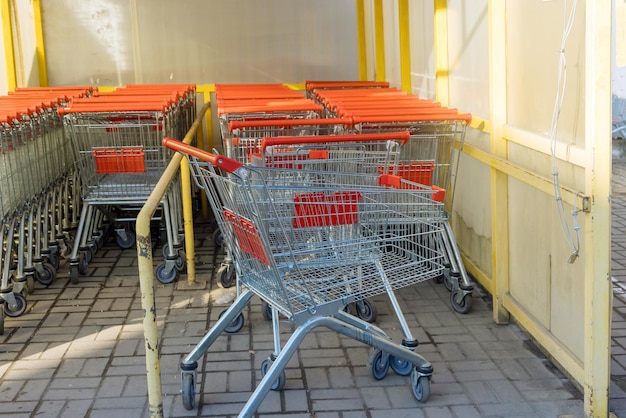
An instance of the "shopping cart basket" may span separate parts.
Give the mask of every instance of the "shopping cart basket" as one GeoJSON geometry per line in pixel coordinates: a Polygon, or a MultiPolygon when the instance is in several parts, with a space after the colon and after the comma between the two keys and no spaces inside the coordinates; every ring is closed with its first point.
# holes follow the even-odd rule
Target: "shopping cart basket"
{"type": "Polygon", "coordinates": [[[411,387],[417,401],[426,401],[430,393],[431,364],[415,352],[392,342],[383,331],[342,311],[345,304],[407,286],[441,274],[443,255],[431,244],[440,230],[433,221],[441,212],[440,203],[431,200],[432,191],[392,175],[356,175],[340,172],[313,172],[244,166],[235,160],[211,154],[166,138],[163,145],[187,154],[195,182],[205,190],[214,211],[223,214],[231,238],[235,239],[239,250],[236,260],[242,284],[246,289],[181,364],[183,405],[190,410],[194,407],[197,361],[256,294],[273,306],[298,327],[278,356],[267,360],[261,370],[265,376],[238,416],[250,417],[272,387],[280,387],[285,366],[305,336],[315,328],[323,326],[375,348],[368,364],[373,377],[381,379],[386,375],[392,358],[412,364],[411,387]],[[387,187],[395,177],[400,188],[387,187]]]}

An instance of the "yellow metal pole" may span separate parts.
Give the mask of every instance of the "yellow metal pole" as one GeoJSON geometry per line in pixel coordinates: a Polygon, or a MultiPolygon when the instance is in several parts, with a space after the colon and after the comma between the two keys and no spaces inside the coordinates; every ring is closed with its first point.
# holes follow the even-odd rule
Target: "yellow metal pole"
{"type": "MultiPolygon", "coordinates": [[[[156,310],[154,286],[154,269],[152,259],[152,247],[150,226],[151,220],[168,187],[180,166],[182,158],[182,154],[176,153],[166,168],[163,174],[137,216],[136,225],[136,235],[140,289],[143,315],[144,339],[146,358],[146,367],[150,418],[163,418],[163,406],[158,339],[158,328],[156,310]]],[[[207,103],[198,115],[191,128],[183,140],[187,143],[191,141],[202,120],[209,106],[207,103]]]]}
{"type": "Polygon", "coordinates": [[[611,206],[610,202],[611,170],[611,126],[609,122],[611,118],[611,60],[612,6],[610,1],[586,1],[585,6],[584,24],[585,30],[585,95],[585,149],[587,158],[585,170],[585,186],[587,193],[591,195],[591,210],[585,219],[584,242],[584,260],[585,269],[584,292],[584,367],[585,371],[584,388],[584,405],[585,415],[591,417],[607,417],[609,412],[608,408],[611,361],[611,319],[613,298],[611,275],[611,206]]]}
{"type": "Polygon", "coordinates": [[[434,0],[434,28],[435,58],[436,100],[444,106],[448,106],[449,102],[449,78],[448,47],[447,0],[434,0]]]}
{"type": "Polygon", "coordinates": [[[2,21],[2,26],[5,56],[7,87],[9,91],[14,91],[17,86],[17,80],[14,45],[12,19],[12,4],[11,0],[0,0],[0,10],[2,21]]]}
{"type": "Polygon", "coordinates": [[[366,49],[365,26],[365,11],[364,0],[356,0],[357,33],[358,53],[359,75],[359,80],[367,80],[367,58],[366,49]]]}
{"type": "Polygon", "coordinates": [[[382,0],[374,0],[374,9],[375,31],[375,70],[376,74],[375,77],[376,81],[386,81],[385,64],[385,56],[384,33],[383,3],[382,0]]]}
{"type": "Polygon", "coordinates": [[[399,30],[400,64],[402,90],[409,94],[412,94],[411,77],[410,39],[410,29],[409,6],[408,0],[398,0],[399,30]]]}
{"type": "MultiPolygon", "coordinates": [[[[506,162],[508,158],[508,147],[507,142],[502,135],[502,128],[506,123],[506,53],[505,34],[506,12],[504,2],[497,0],[489,0],[488,5],[489,33],[490,103],[490,119],[492,126],[490,137],[490,153],[506,162]]],[[[507,174],[492,167],[490,171],[491,197],[492,255],[492,282],[493,316],[496,323],[507,323],[509,319],[509,314],[503,303],[505,295],[509,292],[509,243],[508,178],[507,174]]]]}
{"type": "Polygon", "coordinates": [[[41,9],[41,0],[33,0],[33,5],[32,3],[34,18],[34,23],[36,39],[36,51],[40,86],[44,87],[48,86],[47,62],[46,61],[43,27],[43,23],[41,9]]]}
{"type": "MultiPolygon", "coordinates": [[[[212,115],[210,110],[205,113],[205,123],[207,134],[205,141],[204,130],[201,129],[202,135],[201,133],[202,142],[198,144],[198,148],[209,151],[213,149],[213,138],[212,115]]],[[[197,85],[197,92],[203,94],[203,100],[205,104],[210,103],[210,95],[215,89],[214,85],[197,85]]],[[[209,219],[209,211],[208,202],[204,190],[202,190],[200,203],[201,207],[202,219],[209,219]]]]}

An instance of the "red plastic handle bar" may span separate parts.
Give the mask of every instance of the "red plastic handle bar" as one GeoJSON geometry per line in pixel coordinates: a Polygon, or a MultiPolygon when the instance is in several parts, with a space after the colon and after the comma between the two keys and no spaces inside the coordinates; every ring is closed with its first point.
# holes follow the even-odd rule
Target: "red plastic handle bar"
{"type": "Polygon", "coordinates": [[[229,173],[232,173],[243,166],[243,164],[233,159],[220,155],[216,155],[187,144],[181,141],[171,138],[165,137],[162,141],[163,146],[178,152],[194,156],[204,161],[210,162],[210,163],[219,168],[224,170],[229,173]]]}
{"type": "Polygon", "coordinates": [[[441,114],[432,114],[396,116],[358,116],[353,117],[355,125],[365,123],[393,123],[398,122],[405,123],[422,122],[460,121],[468,123],[472,121],[472,115],[468,113],[464,113],[448,114],[445,113],[441,114]]]}
{"type": "Polygon", "coordinates": [[[109,112],[165,112],[169,107],[168,103],[121,103],[103,103],[99,104],[94,102],[95,103],[84,103],[66,108],[61,108],[57,109],[59,115],[63,116],[64,114],[75,113],[86,113],[109,112]]]}
{"type": "Polygon", "coordinates": [[[360,134],[334,135],[295,136],[264,137],[261,142],[261,149],[264,150],[269,146],[281,145],[314,144],[334,143],[345,142],[365,142],[394,140],[399,141],[405,144],[410,140],[410,132],[406,131],[399,131],[397,132],[374,133],[360,134]]]}
{"type": "Polygon", "coordinates": [[[233,121],[229,121],[229,132],[236,130],[234,129],[268,127],[282,127],[305,126],[341,125],[348,126],[352,124],[351,119],[347,118],[319,118],[315,119],[269,119],[265,120],[233,121]]]}

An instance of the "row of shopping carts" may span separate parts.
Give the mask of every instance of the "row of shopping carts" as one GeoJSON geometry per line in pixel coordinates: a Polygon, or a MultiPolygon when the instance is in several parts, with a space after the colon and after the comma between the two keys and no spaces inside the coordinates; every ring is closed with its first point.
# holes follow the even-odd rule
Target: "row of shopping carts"
{"type": "Polygon", "coordinates": [[[71,229],[77,225],[76,205],[81,204],[73,198],[78,184],[70,141],[64,134],[62,119],[56,111],[73,100],[94,95],[94,89],[90,87],[58,88],[19,88],[8,95],[0,97],[0,223],[0,302],[4,311],[0,316],[0,334],[4,333],[4,315],[18,316],[26,312],[26,296],[33,291],[35,280],[44,285],[50,285],[56,277],[60,259],[66,255],[72,243],[71,229]]]}
{"type": "Polygon", "coordinates": [[[257,294],[268,308],[274,331],[274,353],[261,364],[262,380],[239,416],[250,417],[270,390],[280,390],[285,383],[284,367],[307,333],[321,325],[374,347],[367,364],[373,379],[384,379],[390,368],[399,375],[411,376],[411,390],[418,402],[429,399],[432,365],[414,351],[418,344],[401,311],[394,291],[421,281],[442,278],[451,291],[451,304],[459,313],[467,313],[471,305],[471,284],[456,278],[463,266],[447,219],[452,202],[458,155],[470,115],[410,96],[379,82],[307,82],[306,96],[279,85],[239,85],[215,86],[224,155],[212,154],[166,139],[163,144],[188,155],[195,183],[207,193],[230,257],[218,272],[223,287],[237,283],[237,299],[181,364],[183,405],[188,409],[194,408],[197,362],[222,332],[237,332],[243,325],[243,308],[257,294]],[[367,298],[387,294],[405,336],[400,345],[392,342],[384,331],[373,325],[375,307],[367,298]],[[283,348],[279,336],[279,314],[299,326],[283,348]],[[355,105],[376,104],[368,111],[355,105]]]}
{"type": "MultiPolygon", "coordinates": [[[[76,283],[81,275],[87,274],[90,261],[112,231],[117,233],[116,241],[121,248],[127,249],[135,246],[134,222],[137,214],[154,188],[171,158],[171,152],[160,145],[164,136],[182,139],[190,127],[195,116],[195,85],[128,85],[108,93],[100,93],[84,99],[74,100],[71,105],[58,110],[63,119],[66,135],[71,139],[75,153],[75,163],[80,179],[80,193],[82,208],[69,261],[71,282],[76,283]]],[[[157,279],[163,283],[172,283],[186,266],[182,240],[182,216],[179,179],[174,180],[160,203],[160,208],[153,221],[158,224],[165,241],[163,248],[164,262],[156,268],[157,279]]]]}

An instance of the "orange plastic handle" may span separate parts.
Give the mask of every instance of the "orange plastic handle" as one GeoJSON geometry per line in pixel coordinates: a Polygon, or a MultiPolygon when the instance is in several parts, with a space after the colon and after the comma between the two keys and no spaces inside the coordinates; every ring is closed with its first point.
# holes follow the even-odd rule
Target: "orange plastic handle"
{"type": "Polygon", "coordinates": [[[220,168],[230,173],[232,173],[243,166],[243,164],[233,159],[220,155],[216,155],[205,151],[187,144],[183,142],[166,136],[162,141],[163,146],[172,150],[197,157],[201,160],[209,162],[215,166],[220,168]]]}
{"type": "Polygon", "coordinates": [[[159,103],[104,103],[100,104],[96,103],[86,103],[70,106],[72,107],[58,108],[57,111],[61,116],[71,113],[85,113],[108,112],[165,112],[169,107],[167,103],[159,103]]]}
{"type": "Polygon", "coordinates": [[[218,116],[230,113],[260,113],[269,112],[267,113],[286,111],[312,111],[321,113],[323,109],[322,105],[317,105],[313,103],[305,103],[301,104],[286,104],[278,106],[279,105],[259,105],[255,106],[251,105],[245,106],[228,106],[218,110],[218,116]]]}
{"type": "Polygon", "coordinates": [[[315,119],[272,119],[262,120],[240,121],[229,121],[229,133],[237,129],[268,127],[282,127],[305,126],[343,125],[346,126],[351,126],[352,122],[350,118],[319,118],[315,119]]]}
{"type": "Polygon", "coordinates": [[[410,140],[410,133],[407,131],[399,131],[395,132],[376,133],[358,134],[332,135],[298,136],[264,137],[261,142],[261,149],[264,150],[269,146],[284,145],[309,144],[339,143],[342,142],[362,142],[385,141],[392,140],[399,141],[405,144],[410,140]]]}
{"type": "Polygon", "coordinates": [[[472,121],[472,115],[468,113],[445,114],[436,113],[434,114],[412,115],[398,116],[357,116],[353,117],[355,125],[366,123],[394,123],[398,122],[402,123],[425,122],[461,121],[468,123],[472,121]]]}

